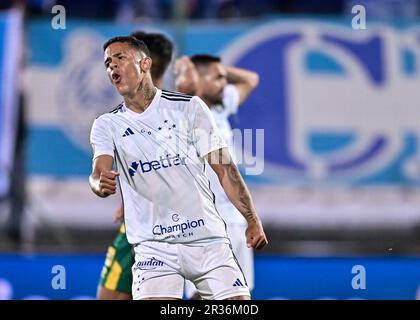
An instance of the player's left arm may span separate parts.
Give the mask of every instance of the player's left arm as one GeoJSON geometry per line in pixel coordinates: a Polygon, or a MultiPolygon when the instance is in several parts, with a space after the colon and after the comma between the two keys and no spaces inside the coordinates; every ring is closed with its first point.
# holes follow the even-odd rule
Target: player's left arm
{"type": "Polygon", "coordinates": [[[246,233],[247,242],[248,246],[260,249],[268,243],[260,220],[256,212],[249,192],[236,166],[233,162],[226,143],[221,136],[215,122],[212,114],[204,102],[198,97],[192,97],[192,106],[190,114],[194,114],[192,136],[192,140],[196,148],[197,153],[200,157],[205,158],[218,176],[219,180],[229,199],[247,220],[248,226],[246,233]]]}
{"type": "Polygon", "coordinates": [[[250,193],[237,167],[233,161],[229,152],[228,148],[222,148],[212,152],[207,155],[207,159],[210,165],[217,175],[224,190],[229,199],[232,203],[246,219],[248,226],[246,233],[247,243],[249,247],[252,247],[258,250],[264,247],[268,243],[261,221],[256,212],[250,193]]]}
{"type": "Polygon", "coordinates": [[[255,90],[259,83],[259,76],[256,72],[249,70],[241,68],[230,66],[225,66],[227,73],[227,79],[228,83],[232,84],[237,88],[239,95],[239,107],[243,103],[252,92],[254,90],[255,90]]]}

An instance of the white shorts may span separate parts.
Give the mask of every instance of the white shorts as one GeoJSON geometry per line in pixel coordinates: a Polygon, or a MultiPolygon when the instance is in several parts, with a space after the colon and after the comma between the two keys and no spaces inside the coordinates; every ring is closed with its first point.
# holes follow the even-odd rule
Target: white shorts
{"type": "MultiPolygon", "coordinates": [[[[247,226],[246,224],[234,224],[230,223],[232,224],[227,224],[227,233],[229,238],[231,242],[233,252],[245,277],[249,290],[252,291],[254,287],[254,263],[253,248],[248,248],[246,242],[246,238],[245,234],[247,226]]],[[[194,285],[188,280],[185,287],[185,296],[189,299],[193,297],[197,291],[194,285]]]]}
{"type": "Polygon", "coordinates": [[[234,224],[227,224],[227,232],[228,236],[231,241],[232,247],[233,252],[245,276],[247,282],[248,288],[252,291],[254,287],[254,263],[253,248],[248,248],[246,242],[246,237],[245,233],[248,225],[234,224]]]}
{"type": "Polygon", "coordinates": [[[242,272],[235,259],[229,244],[220,242],[198,246],[190,246],[182,244],[171,244],[163,242],[147,241],[134,247],[135,255],[135,263],[132,268],[133,274],[132,296],[134,300],[157,297],[162,297],[182,299],[184,290],[185,279],[192,281],[202,299],[220,300],[238,296],[251,296],[242,272]]]}

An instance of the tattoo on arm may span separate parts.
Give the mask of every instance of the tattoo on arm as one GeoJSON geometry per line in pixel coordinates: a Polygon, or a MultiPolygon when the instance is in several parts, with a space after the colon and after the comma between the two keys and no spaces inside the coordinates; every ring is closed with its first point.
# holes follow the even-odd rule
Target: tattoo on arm
{"type": "Polygon", "coordinates": [[[218,154],[218,164],[222,165],[226,174],[227,174],[225,178],[229,179],[229,184],[237,190],[238,190],[239,210],[244,216],[248,222],[255,221],[257,220],[257,216],[252,201],[250,194],[240,173],[238,169],[230,157],[230,155],[228,160],[227,157],[222,154],[224,153],[220,150],[218,154]]]}

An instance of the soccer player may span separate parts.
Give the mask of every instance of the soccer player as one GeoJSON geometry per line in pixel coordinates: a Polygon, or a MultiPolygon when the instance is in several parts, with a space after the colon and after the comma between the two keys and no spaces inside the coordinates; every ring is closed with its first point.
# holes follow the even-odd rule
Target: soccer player
{"type": "MultiPolygon", "coordinates": [[[[177,60],[175,64],[176,81],[177,91],[199,96],[209,107],[222,136],[228,144],[231,154],[233,154],[232,128],[227,118],[237,112],[239,107],[257,86],[259,82],[258,74],[249,70],[223,65],[219,57],[202,54],[189,57],[185,56],[177,60]]],[[[207,167],[206,173],[210,181],[210,185],[215,197],[216,208],[227,225],[227,232],[232,244],[233,251],[243,271],[250,290],[254,288],[254,274],[253,253],[252,249],[247,247],[245,235],[247,225],[245,219],[232,204],[221,186],[215,173],[207,167]]],[[[189,296],[193,295],[191,289],[188,285],[189,296]]]]}
{"type": "Polygon", "coordinates": [[[213,195],[204,171],[207,161],[216,173],[223,188],[229,198],[245,218],[248,224],[246,235],[248,245],[260,250],[267,242],[262,225],[253,205],[249,192],[236,166],[231,159],[226,143],[220,135],[209,109],[200,98],[158,89],[153,84],[150,72],[152,60],[145,44],[132,37],[115,37],[104,43],[104,62],[110,80],[125,101],[118,108],[97,118],[92,126],[91,141],[94,152],[92,173],[89,178],[92,191],[100,197],[106,197],[116,193],[116,181],[118,177],[124,203],[124,216],[128,240],[134,247],[136,261],[133,267],[133,282],[132,293],[134,299],[182,299],[185,278],[193,282],[203,299],[250,299],[250,294],[245,279],[231,250],[224,223],[215,208],[213,195]],[[112,169],[115,160],[118,171],[112,169]]]}
{"type": "MultiPolygon", "coordinates": [[[[120,231],[110,247],[108,247],[107,256],[102,270],[97,294],[97,298],[101,300],[131,300],[132,274],[132,267],[135,261],[132,246],[127,240],[124,222],[120,227],[120,231]]],[[[173,53],[173,44],[167,37],[162,34],[156,33],[148,33],[137,31],[130,35],[145,43],[149,50],[153,63],[151,69],[151,74],[154,84],[159,88],[163,88],[163,77],[166,70],[171,61],[173,53]]],[[[121,206],[116,210],[113,220],[123,222],[123,207],[121,206]]]]}

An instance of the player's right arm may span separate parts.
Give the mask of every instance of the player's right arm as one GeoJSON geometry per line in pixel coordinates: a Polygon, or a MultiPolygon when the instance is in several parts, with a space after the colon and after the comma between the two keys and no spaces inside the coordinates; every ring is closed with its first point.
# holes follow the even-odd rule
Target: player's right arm
{"type": "Polygon", "coordinates": [[[116,193],[116,184],[117,186],[116,177],[120,175],[118,172],[112,170],[113,164],[113,157],[108,155],[101,155],[96,157],[93,164],[93,168],[92,173],[89,178],[90,185],[93,192],[100,197],[106,197],[116,193]]]}
{"type": "Polygon", "coordinates": [[[124,211],[123,204],[121,204],[114,213],[113,218],[114,222],[124,223],[124,211]]]}
{"type": "Polygon", "coordinates": [[[110,125],[105,117],[100,117],[94,121],[91,131],[90,139],[93,150],[93,161],[92,172],[89,178],[89,183],[93,192],[100,197],[105,197],[116,193],[116,177],[120,174],[117,172],[112,170],[114,161],[114,144],[112,136],[110,132],[110,125]]]}

